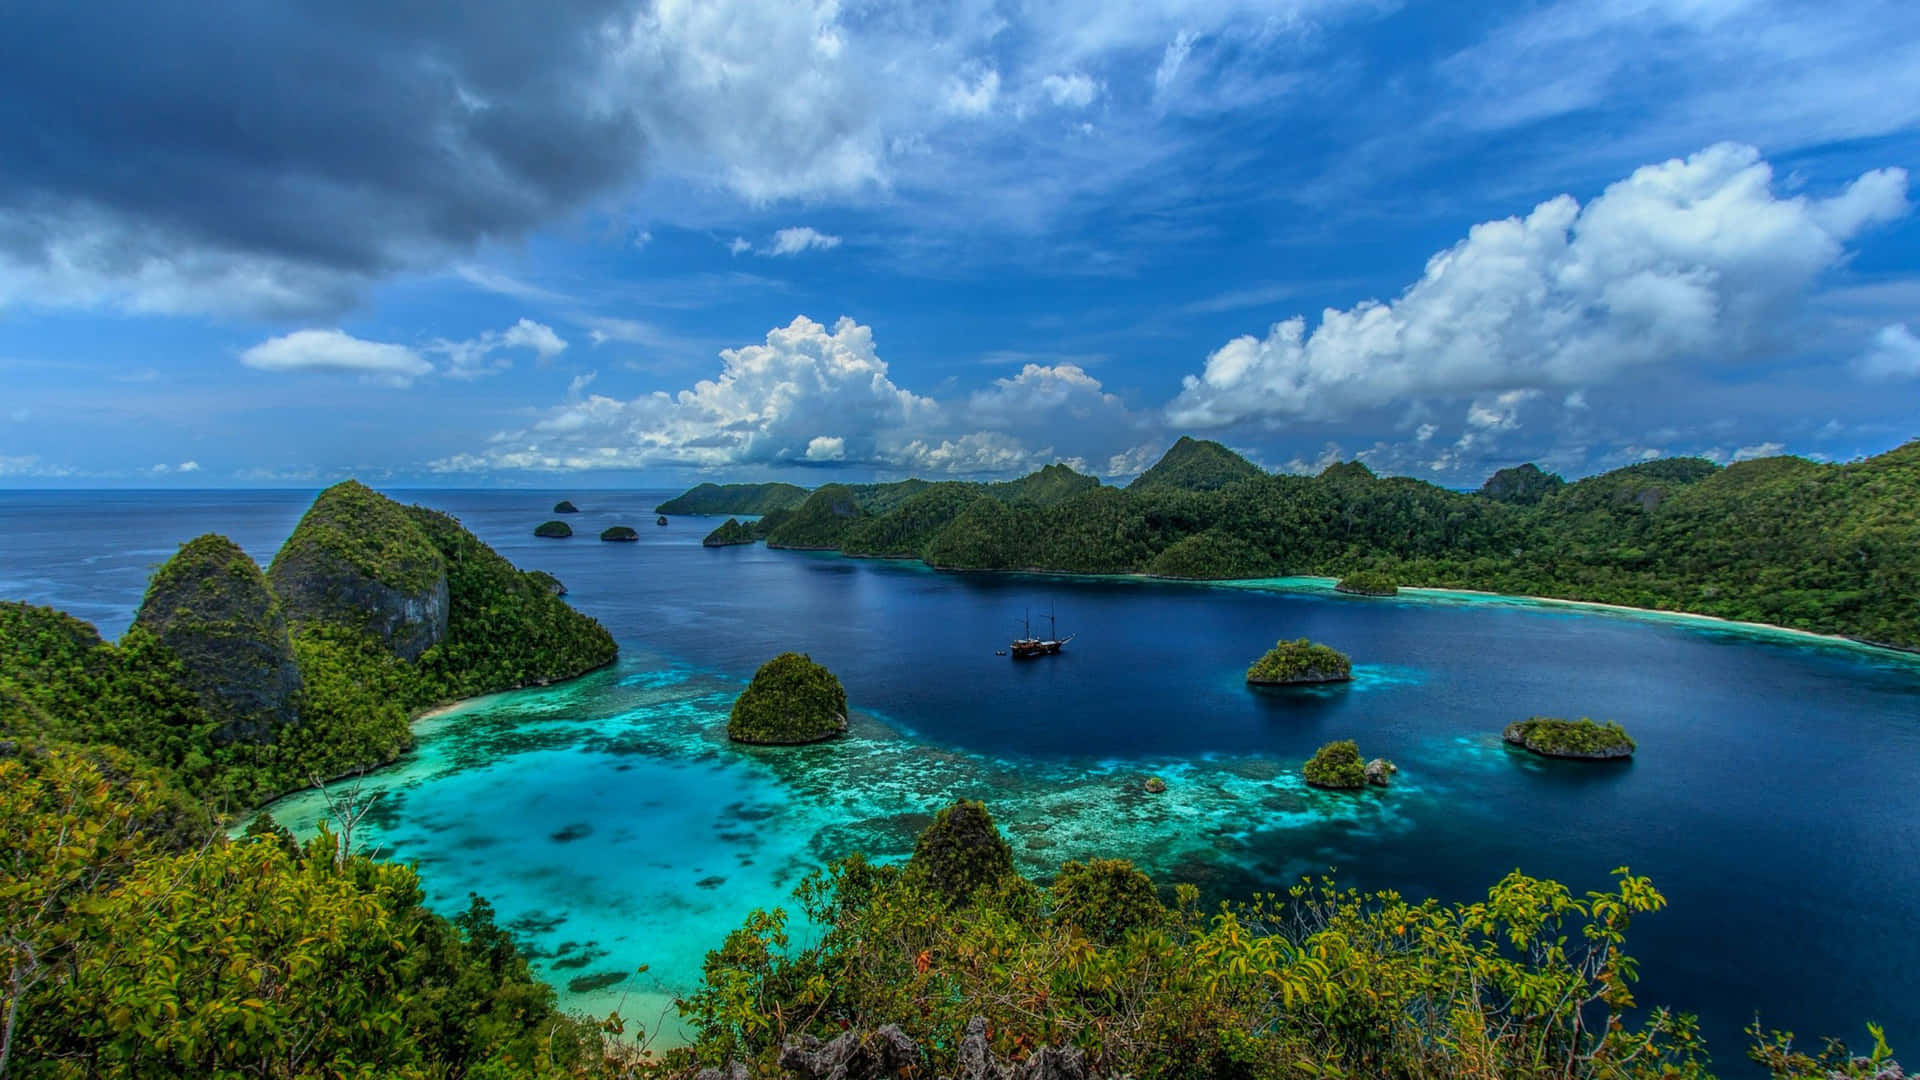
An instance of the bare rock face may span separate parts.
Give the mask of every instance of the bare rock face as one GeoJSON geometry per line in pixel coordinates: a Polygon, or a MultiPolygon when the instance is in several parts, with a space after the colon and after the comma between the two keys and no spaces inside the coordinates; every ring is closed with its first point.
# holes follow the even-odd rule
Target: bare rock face
{"type": "Polygon", "coordinates": [[[921,1054],[916,1044],[895,1025],[888,1025],[874,1032],[849,1031],[824,1044],[813,1036],[805,1036],[783,1048],[779,1064],[805,1080],[891,1080],[921,1066],[921,1054]]]}
{"type": "Polygon", "coordinates": [[[1078,1047],[1042,1047],[1034,1051],[1024,1062],[1017,1064],[1002,1063],[993,1053],[987,1039],[987,1025],[984,1017],[975,1016],[968,1024],[959,1049],[960,1070],[954,1080],[1092,1080],[1083,1053],[1078,1047]]]}
{"type": "Polygon", "coordinates": [[[154,575],[133,627],[152,635],[178,658],[185,672],[184,683],[199,696],[203,710],[216,724],[216,742],[274,743],[282,731],[297,724],[296,697],[303,685],[281,606],[255,562],[228,538],[210,533],[188,543],[154,575]]]}
{"type": "Polygon", "coordinates": [[[323,491],[273,561],[267,578],[284,606],[295,633],[309,624],[354,628],[369,634],[401,659],[412,661],[446,638],[450,605],[446,562],[438,549],[401,506],[352,480],[323,491]]]}
{"type": "Polygon", "coordinates": [[[1398,771],[1396,766],[1391,762],[1383,758],[1374,758],[1366,764],[1364,773],[1367,783],[1371,785],[1384,787],[1389,785],[1393,776],[1398,771]]]}

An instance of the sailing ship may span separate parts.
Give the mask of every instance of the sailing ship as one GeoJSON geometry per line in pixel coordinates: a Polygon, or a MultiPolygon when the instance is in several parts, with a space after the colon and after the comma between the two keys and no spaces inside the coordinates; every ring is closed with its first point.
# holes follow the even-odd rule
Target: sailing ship
{"type": "Polygon", "coordinates": [[[1023,622],[1024,631],[1021,637],[1011,642],[1007,650],[1014,659],[1027,659],[1056,654],[1076,635],[1069,635],[1065,638],[1058,638],[1054,615],[1050,607],[1047,617],[1049,624],[1049,635],[1045,638],[1035,638],[1032,632],[1030,612],[1023,622]]]}

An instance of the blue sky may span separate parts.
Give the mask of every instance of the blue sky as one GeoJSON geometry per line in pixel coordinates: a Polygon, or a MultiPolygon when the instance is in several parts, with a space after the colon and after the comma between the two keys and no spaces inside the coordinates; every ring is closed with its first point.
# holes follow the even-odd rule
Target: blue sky
{"type": "Polygon", "coordinates": [[[1920,10],[1901,3],[1800,4],[1753,0],[1445,5],[1379,2],[1056,4],[475,3],[440,13],[381,3],[60,4],[12,5],[0,61],[0,486],[311,486],[349,475],[388,485],[670,486],[701,480],[1016,474],[1056,460],[1123,482],[1183,432],[1222,440],[1271,469],[1313,470],[1339,458],[1460,487],[1527,459],[1575,476],[1659,455],[1858,457],[1920,435],[1920,232],[1908,173],[1920,167],[1920,10]]]}

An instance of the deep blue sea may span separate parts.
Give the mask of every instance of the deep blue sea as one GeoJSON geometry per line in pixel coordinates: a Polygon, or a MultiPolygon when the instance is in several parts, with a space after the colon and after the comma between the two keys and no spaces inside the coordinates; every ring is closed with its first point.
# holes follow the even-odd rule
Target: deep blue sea
{"type": "MultiPolygon", "coordinates": [[[[1912,657],[1674,617],[1636,616],[1455,594],[1381,600],[1340,597],[1313,580],[1204,586],[1126,580],[939,573],[911,564],[699,544],[717,519],[682,517],[656,528],[650,508],[669,493],[392,491],[391,495],[449,511],[520,566],[551,571],[622,643],[619,665],[563,686],[485,698],[420,722],[418,751],[383,773],[375,841],[383,853],[416,862],[434,902],[452,910],[480,891],[523,933],[570,1004],[672,1029],[667,1003],[696,979],[702,954],[755,905],[779,905],[806,870],[853,850],[900,857],[933,810],[959,795],[987,800],[1026,870],[1042,873],[1070,857],[1122,856],[1226,899],[1334,868],[1343,882],[1453,900],[1475,897],[1513,868],[1585,889],[1605,887],[1614,866],[1651,876],[1671,905],[1634,925],[1630,950],[1643,960],[1639,1000],[1699,1012],[1720,1066],[1738,1074],[1747,1022],[1862,1041],[1871,1019],[1910,1057],[1920,1055],[1920,669],[1912,657]],[[849,739],[805,749],[742,749],[724,741],[725,710],[758,664],[785,649],[806,651],[840,675],[857,715],[849,739]],[[1639,739],[1640,756],[1624,766],[1550,762],[1504,748],[1500,728],[1531,713],[1618,719],[1639,739]],[[1338,689],[1260,693],[1243,685],[1244,666],[1277,639],[1305,636],[1351,653],[1358,678],[1338,689]],[[1312,792],[1297,781],[1298,764],[1325,740],[1348,737],[1402,768],[1395,788],[1358,795],[1312,792]],[[1075,639],[1063,656],[1027,664],[995,656],[1025,613],[1051,609],[1075,639]],[[536,540],[529,532],[562,496],[581,505],[571,541],[536,540]],[[600,544],[596,532],[616,522],[640,529],[640,544],[600,544]],[[1150,773],[1169,780],[1163,797],[1138,790],[1150,773]]],[[[102,493],[0,493],[0,597],[60,606],[116,636],[128,625],[151,569],[191,536],[219,530],[266,563],[309,502],[312,492],[102,493]]],[[[287,823],[310,829],[322,807],[308,794],[274,808],[287,823]]]]}

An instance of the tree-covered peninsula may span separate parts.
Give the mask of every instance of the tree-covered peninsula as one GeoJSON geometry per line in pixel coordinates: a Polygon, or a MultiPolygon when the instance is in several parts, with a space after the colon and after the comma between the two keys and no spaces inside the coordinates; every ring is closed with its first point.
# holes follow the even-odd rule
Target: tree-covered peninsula
{"type": "Polygon", "coordinates": [[[232,813],[313,781],[390,760],[410,745],[410,714],[458,698],[573,677],[612,661],[617,650],[605,629],[561,600],[550,575],[522,573],[443,513],[398,504],[351,480],[321,492],[264,573],[227,538],[208,534],[186,544],[156,572],[132,626],[117,644],[102,641],[93,627],[54,610],[0,602],[0,737],[118,747],[167,775],[170,781],[232,813]]]}
{"type": "MultiPolygon", "coordinates": [[[[1718,465],[1701,459],[1660,459],[1569,482],[1530,465],[1501,471],[1478,492],[1456,492],[1407,477],[1379,477],[1358,461],[1332,466],[1317,476],[1270,475],[1216,443],[1182,438],[1160,462],[1123,491],[1056,467],[1007,484],[925,483],[830,485],[802,522],[764,521],[754,527],[773,544],[910,558],[948,569],[1154,574],[1204,579],[1310,574],[1342,578],[1373,571],[1401,586],[1474,589],[1704,613],[1920,649],[1920,496],[1920,441],[1847,464],[1820,464],[1789,456],[1718,465]]],[[[796,516],[818,491],[778,511],[796,516]]]]}
{"type": "Polygon", "coordinates": [[[807,498],[807,489],[791,484],[781,483],[717,485],[710,483],[703,483],[676,497],[658,505],[654,512],[669,515],[762,515],[796,506],[807,498]]]}
{"type": "Polygon", "coordinates": [[[1352,572],[1340,579],[1335,586],[1335,591],[1353,595],[1380,597],[1389,597],[1397,595],[1398,587],[1392,576],[1381,571],[1364,569],[1352,572]]]}

